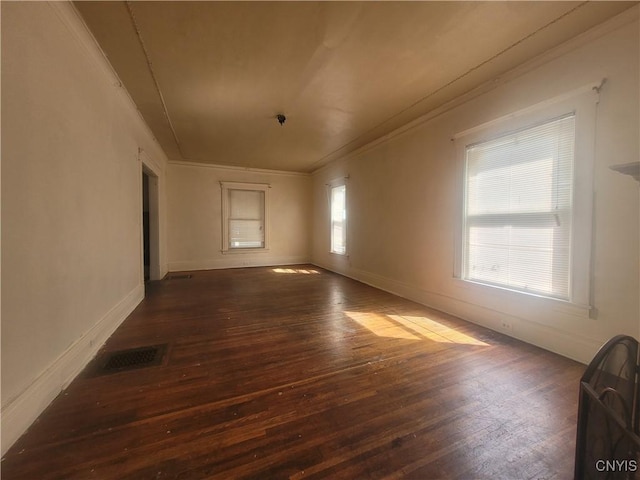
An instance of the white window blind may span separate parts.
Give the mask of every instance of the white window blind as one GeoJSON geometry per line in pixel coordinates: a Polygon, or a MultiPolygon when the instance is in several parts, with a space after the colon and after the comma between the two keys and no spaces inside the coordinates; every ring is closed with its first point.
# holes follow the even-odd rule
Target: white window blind
{"type": "Polygon", "coordinates": [[[344,254],[346,253],[346,185],[339,185],[331,188],[331,253],[344,254]]]}
{"type": "Polygon", "coordinates": [[[229,248],[263,248],[265,239],[264,232],[264,191],[252,190],[245,190],[229,189],[229,215],[228,219],[229,225],[229,248]]]}
{"type": "Polygon", "coordinates": [[[575,138],[575,116],[571,114],[534,126],[466,147],[465,206],[463,233],[463,277],[468,280],[567,300],[570,295],[573,166],[575,138]]]}
{"type": "Polygon", "coordinates": [[[222,249],[222,253],[242,253],[260,251],[269,251],[269,197],[270,185],[256,183],[220,182],[221,188],[222,249]]]}

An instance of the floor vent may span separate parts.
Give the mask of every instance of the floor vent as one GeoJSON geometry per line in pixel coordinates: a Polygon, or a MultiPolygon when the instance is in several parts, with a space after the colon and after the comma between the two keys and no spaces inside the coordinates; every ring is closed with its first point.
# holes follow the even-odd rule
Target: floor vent
{"type": "Polygon", "coordinates": [[[148,367],[161,364],[167,348],[167,344],[161,345],[148,346],[124,350],[105,353],[102,358],[98,363],[96,375],[101,375],[148,367]]]}
{"type": "Polygon", "coordinates": [[[167,280],[178,280],[191,279],[192,277],[192,275],[188,274],[180,274],[178,275],[170,275],[165,278],[167,280]]]}

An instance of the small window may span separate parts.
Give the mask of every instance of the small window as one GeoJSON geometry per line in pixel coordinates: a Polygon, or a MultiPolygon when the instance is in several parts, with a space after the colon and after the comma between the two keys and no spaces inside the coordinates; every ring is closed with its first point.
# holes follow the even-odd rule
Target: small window
{"type": "Polygon", "coordinates": [[[567,115],[489,140],[466,146],[466,159],[463,237],[463,279],[566,300],[570,298],[572,218],[572,194],[575,135],[575,114],[567,115]]]}
{"type": "Polygon", "coordinates": [[[267,223],[268,201],[268,192],[269,186],[264,184],[253,184],[222,182],[223,248],[223,252],[235,251],[264,250],[268,248],[267,223]]]}
{"type": "Polygon", "coordinates": [[[346,254],[346,185],[342,185],[332,186],[330,191],[331,207],[331,252],[342,255],[346,254]]]}

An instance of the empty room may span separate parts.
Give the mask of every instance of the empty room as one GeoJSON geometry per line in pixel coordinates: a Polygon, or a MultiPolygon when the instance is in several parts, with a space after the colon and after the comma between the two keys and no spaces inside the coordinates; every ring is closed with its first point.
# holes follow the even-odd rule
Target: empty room
{"type": "Polygon", "coordinates": [[[636,478],[640,469],[638,340],[640,336],[640,9],[638,2],[375,2],[1,1],[1,472],[3,480],[68,479],[286,479],[331,478],[495,479],[636,478]]]}

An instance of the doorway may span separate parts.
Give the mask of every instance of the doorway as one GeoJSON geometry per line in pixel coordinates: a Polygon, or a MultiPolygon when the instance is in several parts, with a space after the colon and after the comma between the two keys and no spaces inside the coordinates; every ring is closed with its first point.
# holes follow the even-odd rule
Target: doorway
{"type": "Polygon", "coordinates": [[[144,282],[161,279],[160,257],[160,242],[159,185],[159,180],[158,176],[153,169],[146,164],[144,156],[142,163],[141,187],[142,199],[142,211],[141,234],[142,240],[141,244],[142,254],[141,264],[142,270],[141,272],[144,282]]]}
{"type": "Polygon", "coordinates": [[[143,215],[142,221],[143,229],[143,269],[144,281],[145,283],[150,280],[150,267],[151,263],[150,258],[151,258],[150,251],[150,238],[149,215],[149,175],[143,171],[142,180],[142,187],[143,197],[142,201],[143,205],[142,215],[143,215]]]}

